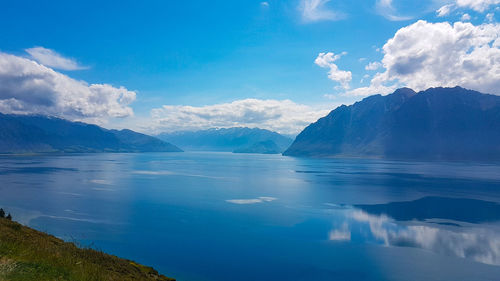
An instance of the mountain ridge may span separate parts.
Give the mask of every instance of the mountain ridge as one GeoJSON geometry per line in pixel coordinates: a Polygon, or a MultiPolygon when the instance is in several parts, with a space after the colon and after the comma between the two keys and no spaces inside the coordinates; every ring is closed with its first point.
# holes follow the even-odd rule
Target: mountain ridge
{"type": "Polygon", "coordinates": [[[289,156],[320,157],[359,157],[448,160],[500,160],[500,97],[458,87],[450,88],[437,87],[417,92],[407,88],[399,89],[387,96],[375,95],[368,97],[350,106],[343,105],[331,111],[328,115],[309,125],[299,134],[294,142],[283,154],[289,156]]]}
{"type": "Polygon", "coordinates": [[[163,133],[156,136],[160,139],[174,143],[183,149],[195,151],[220,151],[240,153],[281,153],[291,144],[293,140],[276,132],[264,129],[243,127],[234,127],[230,128],[212,128],[204,130],[194,131],[181,131],[170,133],[163,133]]]}
{"type": "Polygon", "coordinates": [[[39,115],[22,115],[4,114],[0,113],[0,153],[52,153],[56,152],[71,153],[96,152],[178,152],[182,151],[176,146],[153,137],[126,129],[122,130],[109,130],[93,124],[89,124],[81,122],[74,122],[56,117],[39,115]]]}

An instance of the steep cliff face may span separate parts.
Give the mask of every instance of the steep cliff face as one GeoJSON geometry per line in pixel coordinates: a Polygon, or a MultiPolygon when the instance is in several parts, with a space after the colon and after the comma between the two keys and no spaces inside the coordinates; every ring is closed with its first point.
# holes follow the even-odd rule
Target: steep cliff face
{"type": "Polygon", "coordinates": [[[349,106],[341,106],[309,126],[300,133],[293,144],[285,151],[284,155],[320,157],[342,156],[353,157],[379,157],[409,159],[476,160],[500,160],[500,97],[456,87],[454,88],[433,88],[417,93],[410,89],[404,88],[386,96],[375,95],[349,106]]]}

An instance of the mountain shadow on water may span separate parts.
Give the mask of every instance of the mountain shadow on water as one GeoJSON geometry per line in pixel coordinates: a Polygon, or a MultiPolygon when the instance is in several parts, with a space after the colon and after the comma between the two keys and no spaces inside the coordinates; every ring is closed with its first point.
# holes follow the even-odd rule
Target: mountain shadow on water
{"type": "Polygon", "coordinates": [[[386,215],[396,220],[403,221],[417,220],[440,219],[451,220],[470,223],[478,223],[500,221],[500,204],[493,202],[473,199],[459,198],[431,197],[425,197],[417,200],[404,202],[393,202],[385,204],[365,205],[357,205],[353,206],[373,215],[386,215]]]}

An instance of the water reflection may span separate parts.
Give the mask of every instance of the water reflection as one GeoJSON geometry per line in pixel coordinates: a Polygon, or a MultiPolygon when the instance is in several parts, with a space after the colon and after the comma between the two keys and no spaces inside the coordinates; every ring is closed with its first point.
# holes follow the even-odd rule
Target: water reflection
{"type": "Polygon", "coordinates": [[[498,221],[500,220],[500,204],[492,202],[481,200],[462,198],[426,197],[414,201],[402,202],[392,202],[387,204],[365,205],[354,206],[371,214],[378,215],[385,214],[395,219],[404,221],[413,220],[440,219],[452,220],[464,222],[475,223],[498,221]]]}
{"type": "Polygon", "coordinates": [[[76,239],[84,245],[93,245],[102,250],[150,265],[181,280],[227,281],[238,275],[238,280],[369,280],[373,281],[462,280],[489,281],[499,279],[500,267],[499,256],[500,211],[496,203],[474,200],[449,199],[444,197],[464,197],[500,202],[500,166],[394,162],[370,160],[337,160],[299,159],[265,155],[239,155],[228,153],[153,154],[99,154],[52,156],[0,157],[0,205],[13,214],[16,220],[63,238],[76,239]],[[406,202],[424,196],[441,196],[406,202]],[[379,202],[394,202],[380,206],[379,202]]]}
{"type": "Polygon", "coordinates": [[[418,200],[406,202],[394,202],[386,204],[370,205],[357,205],[343,211],[343,219],[329,233],[330,240],[337,241],[366,242],[380,243],[386,246],[411,247],[425,249],[440,254],[470,259],[482,263],[493,265],[500,265],[500,235],[498,224],[481,225],[477,222],[490,222],[500,220],[499,204],[480,200],[427,197],[418,200]],[[439,225],[433,224],[435,219],[439,219],[439,225]]]}
{"type": "Polygon", "coordinates": [[[66,171],[67,172],[75,172],[79,170],[71,168],[53,167],[0,167],[0,175],[19,174],[45,174],[62,172],[66,171]]]}

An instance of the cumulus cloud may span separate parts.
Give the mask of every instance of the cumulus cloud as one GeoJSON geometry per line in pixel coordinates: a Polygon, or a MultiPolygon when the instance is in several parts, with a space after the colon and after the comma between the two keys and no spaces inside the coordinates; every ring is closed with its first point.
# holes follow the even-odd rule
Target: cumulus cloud
{"type": "Polygon", "coordinates": [[[484,12],[492,6],[500,4],[500,0],[456,0],[456,1],[455,5],[461,8],[469,8],[475,11],[480,12],[484,12]]]}
{"type": "Polygon", "coordinates": [[[486,21],[490,22],[494,22],[494,13],[489,13],[485,16],[486,20],[486,21]]]}
{"type": "Polygon", "coordinates": [[[478,12],[483,12],[490,8],[490,6],[496,5],[500,4],[500,0],[457,0],[456,4],[457,4],[458,7],[463,7],[470,8],[475,11],[478,12]]]}
{"type": "Polygon", "coordinates": [[[151,111],[151,121],[146,130],[156,132],[164,132],[184,130],[197,130],[216,127],[220,128],[239,127],[257,127],[271,130],[287,134],[294,134],[300,132],[303,128],[329,112],[329,110],[320,110],[308,106],[295,103],[289,100],[271,100],[245,99],[226,103],[202,106],[165,105],[160,108],[156,108],[151,111]]]}
{"type": "Polygon", "coordinates": [[[471,16],[468,14],[466,13],[462,15],[461,20],[464,21],[469,21],[471,20],[471,16]]]}
{"type": "Polygon", "coordinates": [[[413,18],[409,16],[403,16],[399,15],[393,5],[392,0],[377,0],[376,3],[376,8],[377,12],[386,18],[392,21],[400,21],[409,20],[413,18]]]}
{"type": "Polygon", "coordinates": [[[356,89],[346,92],[347,95],[355,95],[386,94],[392,92],[395,88],[404,86],[409,87],[417,91],[433,87],[451,87],[457,85],[487,93],[500,95],[500,24],[484,24],[476,26],[470,23],[458,22],[451,24],[446,22],[440,23],[431,23],[421,20],[413,24],[402,28],[383,46],[384,56],[381,63],[386,71],[377,73],[371,81],[370,86],[356,89]]]}
{"type": "Polygon", "coordinates": [[[371,71],[379,69],[382,65],[380,62],[370,62],[369,64],[365,66],[365,70],[371,70],[371,71]]]}
{"type": "Polygon", "coordinates": [[[380,82],[373,82],[374,80],[373,79],[369,86],[364,87],[360,87],[347,91],[342,94],[345,96],[352,96],[363,97],[376,94],[386,95],[394,92],[398,87],[397,85],[391,85],[387,86],[383,84],[380,82]]]}
{"type": "Polygon", "coordinates": [[[364,76],[363,74],[362,80],[361,78],[360,83],[364,83],[369,77],[370,79],[370,75],[369,74],[365,74],[364,76]]]}
{"type": "Polygon", "coordinates": [[[315,64],[321,67],[325,68],[329,68],[328,77],[332,80],[340,83],[344,89],[349,89],[349,84],[352,79],[352,72],[348,71],[339,70],[338,66],[334,62],[338,60],[339,58],[348,53],[344,52],[336,55],[330,51],[326,53],[320,53],[315,60],[315,64]]]}
{"type": "Polygon", "coordinates": [[[332,21],[339,20],[345,17],[342,13],[334,11],[326,7],[326,4],[331,0],[301,0],[299,6],[299,10],[301,13],[302,21],[306,22],[326,21],[324,20],[332,21]]]}
{"type": "Polygon", "coordinates": [[[79,65],[75,60],[64,57],[53,50],[40,47],[33,47],[25,50],[33,59],[43,65],[57,69],[66,70],[76,70],[85,69],[86,67],[79,65]]]}
{"type": "Polygon", "coordinates": [[[492,6],[500,4],[500,0],[454,0],[453,3],[445,5],[440,8],[436,11],[438,16],[440,17],[449,15],[453,10],[460,9],[470,9],[482,13],[488,10],[492,6]]]}
{"type": "Polygon", "coordinates": [[[39,114],[57,116],[73,120],[81,120],[101,123],[110,117],[125,117],[133,115],[133,111],[128,105],[135,100],[136,93],[123,87],[117,88],[107,84],[88,84],[83,81],[77,81],[48,67],[29,59],[0,52],[0,112],[19,114],[39,114]]]}
{"type": "Polygon", "coordinates": [[[476,26],[470,23],[458,22],[452,25],[448,23],[429,23],[425,21],[420,21],[397,31],[394,37],[389,40],[383,47],[384,55],[382,62],[387,71],[378,78],[384,80],[396,80],[415,90],[421,90],[437,86],[453,86],[458,85],[488,93],[500,94],[500,24],[487,24],[476,26]]]}
{"type": "Polygon", "coordinates": [[[265,1],[260,3],[261,5],[261,6],[265,7],[269,7],[269,3],[265,1]]]}

